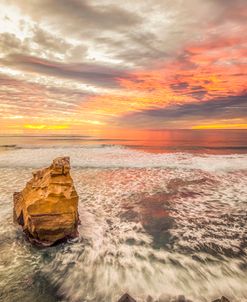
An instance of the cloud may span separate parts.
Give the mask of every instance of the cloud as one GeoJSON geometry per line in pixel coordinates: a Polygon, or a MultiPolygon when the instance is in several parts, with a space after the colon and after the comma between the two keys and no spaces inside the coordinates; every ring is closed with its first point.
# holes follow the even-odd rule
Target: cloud
{"type": "Polygon", "coordinates": [[[215,19],[215,23],[219,23],[232,22],[234,21],[239,22],[245,21],[247,16],[246,1],[244,0],[237,0],[233,1],[229,0],[209,0],[215,4],[218,12],[218,17],[219,18],[215,19]]]}
{"type": "Polygon", "coordinates": [[[16,34],[6,32],[1,34],[0,35],[0,55],[2,56],[5,54],[13,53],[15,52],[24,53],[28,51],[29,47],[29,46],[15,35],[16,34]]]}
{"type": "MultiPolygon", "coordinates": [[[[131,30],[120,33],[117,35],[104,35],[104,32],[94,39],[105,47],[115,58],[127,63],[130,63],[138,67],[149,66],[159,63],[171,58],[177,57],[181,50],[194,42],[199,43],[211,39],[211,47],[217,46],[217,40],[223,40],[222,38],[234,32],[237,27],[241,33],[244,29],[244,23],[242,18],[237,18],[236,16],[246,15],[246,6],[242,5],[244,1],[232,1],[229,7],[224,1],[211,1],[189,0],[183,5],[178,1],[156,1],[155,0],[142,2],[137,0],[136,5],[139,14],[145,20],[145,24],[141,26],[135,26],[131,30]]],[[[129,1],[124,1],[128,6],[129,1]]],[[[237,43],[233,38],[232,43],[237,43]]],[[[244,40],[244,36],[240,39],[244,40]]],[[[221,44],[221,47],[225,45],[221,44]]]]}
{"type": "Polygon", "coordinates": [[[59,26],[73,34],[73,31],[85,31],[85,28],[90,29],[112,30],[114,28],[124,28],[137,24],[141,20],[139,16],[133,12],[124,9],[114,4],[109,5],[102,3],[93,3],[93,1],[81,0],[58,0],[32,0],[28,1],[11,1],[16,5],[21,8],[24,13],[30,15],[35,21],[45,21],[55,28],[59,23],[59,26]],[[64,22],[64,20],[68,20],[70,22],[64,22]]]}
{"type": "Polygon", "coordinates": [[[56,59],[60,61],[71,62],[69,61],[76,62],[80,62],[86,58],[88,49],[86,45],[80,42],[75,45],[71,44],[65,39],[60,36],[58,36],[47,31],[36,25],[32,28],[32,32],[33,36],[29,40],[30,44],[34,43],[38,46],[39,54],[45,55],[46,58],[51,59],[56,59]]]}
{"type": "MultiPolygon", "coordinates": [[[[239,101],[238,96],[244,94],[246,78],[245,0],[190,0],[182,1],[166,0],[126,1],[102,0],[33,0],[27,1],[3,0],[0,5],[0,85],[1,107],[0,116],[12,118],[24,116],[24,119],[34,119],[52,120],[54,116],[66,124],[80,125],[80,120],[97,121],[103,125],[124,125],[125,122],[138,127],[170,125],[174,128],[179,120],[179,127],[188,126],[189,120],[203,118],[243,117],[244,103],[239,104],[243,111],[235,108],[229,100],[235,98],[236,105],[239,101]]],[[[27,120],[24,124],[37,125],[34,121],[27,120]]],[[[42,125],[50,125],[41,121],[42,125]]]]}
{"type": "Polygon", "coordinates": [[[55,120],[67,120],[69,115],[70,119],[80,114],[81,105],[90,94],[87,91],[77,90],[72,87],[71,89],[65,87],[47,86],[35,83],[29,83],[25,81],[19,80],[9,77],[0,74],[0,95],[1,103],[0,118],[9,119],[18,116],[27,119],[37,119],[40,123],[40,119],[44,119],[53,121],[55,116],[55,120]]]}
{"type": "MultiPolygon", "coordinates": [[[[188,42],[201,39],[210,24],[221,24],[233,20],[237,25],[237,20],[229,15],[228,6],[219,1],[187,0],[185,5],[181,6],[180,1],[162,0],[134,1],[127,0],[120,3],[113,1],[59,0],[37,0],[23,1],[11,0],[5,3],[11,3],[20,9],[22,13],[26,15],[42,29],[38,31],[34,29],[34,40],[44,43],[46,37],[48,47],[55,47],[56,39],[58,47],[67,42],[61,41],[61,37],[72,38],[83,43],[84,47],[89,48],[89,53],[99,52],[102,57],[113,59],[125,65],[140,66],[151,64],[156,61],[165,60],[169,57],[174,56],[188,42]],[[223,18],[227,13],[228,19],[223,18]],[[196,10],[196,14],[191,13],[196,10]],[[55,39],[58,34],[59,38],[55,39]]],[[[231,4],[231,12],[240,13],[238,0],[235,5],[231,4]]],[[[64,47],[64,54],[68,48],[64,47]]]]}
{"type": "Polygon", "coordinates": [[[131,127],[145,127],[147,128],[151,126],[153,127],[160,128],[169,127],[169,125],[173,125],[190,124],[195,121],[199,123],[204,120],[218,120],[222,119],[226,120],[237,119],[246,119],[247,105],[247,94],[244,95],[227,97],[228,98],[219,98],[208,101],[201,102],[195,103],[190,103],[182,105],[176,105],[165,108],[153,109],[145,110],[134,113],[127,114],[119,120],[119,124],[127,124],[131,127]]]}
{"type": "Polygon", "coordinates": [[[1,63],[6,66],[13,67],[17,68],[26,72],[28,72],[61,78],[70,79],[81,82],[100,86],[105,87],[118,87],[117,78],[127,75],[126,71],[122,70],[121,67],[114,67],[116,68],[105,66],[107,65],[92,63],[94,64],[84,63],[62,63],[62,62],[46,60],[41,58],[30,56],[21,55],[15,54],[17,55],[10,55],[4,59],[1,60],[1,63]]]}
{"type": "Polygon", "coordinates": [[[71,44],[67,43],[65,40],[50,33],[37,26],[34,26],[32,34],[33,32],[32,42],[37,44],[41,46],[46,49],[48,49],[52,51],[63,53],[67,52],[67,50],[71,48],[71,44]]]}
{"type": "Polygon", "coordinates": [[[44,30],[38,26],[30,27],[31,37],[27,37],[23,39],[18,38],[14,33],[10,33],[6,32],[0,35],[0,49],[1,57],[11,54],[20,55],[34,55],[42,57],[48,59],[57,59],[57,60],[70,62],[71,61],[77,62],[82,60],[86,58],[87,52],[87,47],[83,43],[79,43],[74,45],[59,37],[44,30]]]}

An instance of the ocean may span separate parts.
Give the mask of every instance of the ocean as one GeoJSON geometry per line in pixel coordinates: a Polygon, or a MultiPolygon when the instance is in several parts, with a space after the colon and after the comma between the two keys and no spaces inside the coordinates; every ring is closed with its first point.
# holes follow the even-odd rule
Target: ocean
{"type": "Polygon", "coordinates": [[[209,302],[223,295],[233,302],[247,302],[247,130],[219,130],[201,131],[174,130],[157,132],[151,131],[142,135],[100,136],[0,136],[0,301],[9,302],[21,301],[26,302],[116,302],[126,291],[139,302],[157,302],[180,301],[209,302]],[[20,228],[12,222],[13,204],[12,196],[14,192],[22,189],[31,177],[32,171],[49,165],[56,156],[70,156],[72,168],[72,176],[80,199],[79,208],[81,223],[79,227],[79,237],[66,243],[43,249],[32,246],[25,238],[20,228]]]}

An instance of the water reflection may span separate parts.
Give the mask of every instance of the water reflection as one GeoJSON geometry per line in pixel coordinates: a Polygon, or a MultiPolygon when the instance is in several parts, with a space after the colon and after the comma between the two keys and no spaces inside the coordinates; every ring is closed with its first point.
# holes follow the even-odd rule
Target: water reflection
{"type": "Polygon", "coordinates": [[[0,136],[0,145],[6,149],[24,147],[38,147],[65,146],[70,147],[71,145],[84,146],[103,146],[120,145],[144,151],[158,153],[183,151],[192,152],[203,152],[213,154],[247,153],[247,130],[167,130],[157,131],[115,130],[110,130],[106,132],[98,133],[97,135],[87,136],[80,135],[76,136],[0,136]]]}

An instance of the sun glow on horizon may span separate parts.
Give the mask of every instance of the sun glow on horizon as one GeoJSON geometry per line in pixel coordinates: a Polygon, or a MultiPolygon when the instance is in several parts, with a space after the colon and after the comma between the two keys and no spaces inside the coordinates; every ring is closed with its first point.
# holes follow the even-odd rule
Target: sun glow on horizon
{"type": "Polygon", "coordinates": [[[25,124],[23,127],[26,129],[43,130],[62,130],[67,129],[70,127],[67,125],[53,125],[37,124],[25,124]]]}
{"type": "Polygon", "coordinates": [[[206,125],[197,125],[192,127],[193,130],[214,129],[247,129],[247,124],[208,124],[206,125]]]}

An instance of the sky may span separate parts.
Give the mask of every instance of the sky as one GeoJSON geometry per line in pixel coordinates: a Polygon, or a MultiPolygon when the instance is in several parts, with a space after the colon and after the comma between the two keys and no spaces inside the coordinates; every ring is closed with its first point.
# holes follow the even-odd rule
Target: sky
{"type": "Polygon", "coordinates": [[[0,5],[0,134],[52,133],[71,134],[83,134],[114,130],[124,131],[175,129],[211,129],[218,128],[247,129],[247,47],[247,32],[246,28],[247,10],[247,0],[127,0],[123,1],[107,0],[1,0],[0,5]]]}

